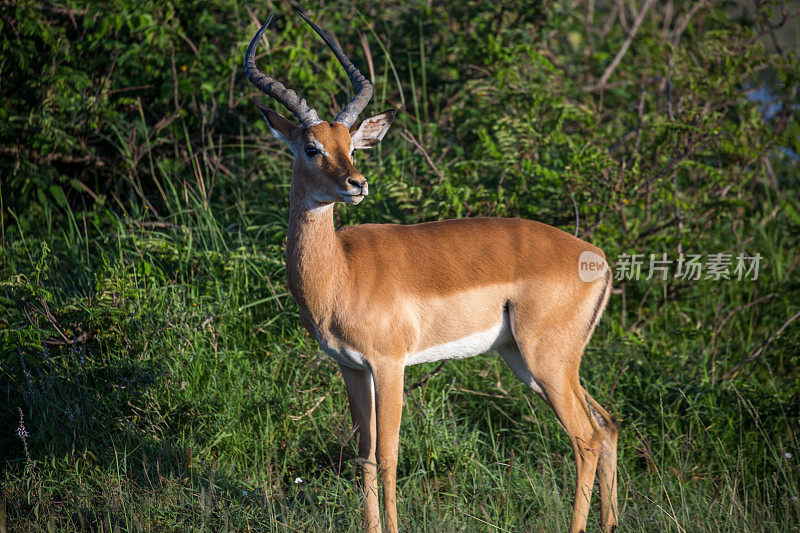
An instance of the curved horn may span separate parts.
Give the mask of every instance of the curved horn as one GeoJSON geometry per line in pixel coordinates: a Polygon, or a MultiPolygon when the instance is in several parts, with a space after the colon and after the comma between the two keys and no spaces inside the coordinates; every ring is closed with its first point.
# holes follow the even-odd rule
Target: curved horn
{"type": "Polygon", "coordinates": [[[371,83],[359,71],[348,58],[334,40],[319,27],[306,17],[302,12],[298,11],[300,15],[315,31],[326,43],[344,68],[356,91],[356,94],[349,104],[336,116],[335,121],[343,124],[349,128],[354,124],[359,114],[364,110],[370,99],[373,93],[373,88],[371,83]]]}
{"type": "Polygon", "coordinates": [[[285,106],[289,111],[293,113],[300,123],[307,128],[321,122],[315,110],[307,105],[306,100],[301,98],[292,90],[287,88],[279,82],[261,72],[257,67],[255,61],[255,51],[264,32],[269,25],[274,15],[271,15],[268,20],[258,31],[250,42],[245,55],[245,73],[249,81],[258,89],[285,106]]]}

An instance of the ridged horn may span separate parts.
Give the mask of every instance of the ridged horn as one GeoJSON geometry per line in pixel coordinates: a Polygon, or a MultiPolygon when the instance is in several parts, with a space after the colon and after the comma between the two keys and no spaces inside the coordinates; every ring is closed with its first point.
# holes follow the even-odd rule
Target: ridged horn
{"type": "Polygon", "coordinates": [[[364,76],[360,72],[353,64],[333,39],[323,30],[306,17],[302,12],[298,11],[301,17],[309,24],[328,46],[336,57],[345,70],[349,78],[352,82],[356,91],[356,94],[349,104],[336,116],[335,121],[343,124],[349,128],[353,126],[359,115],[364,110],[373,94],[373,87],[369,80],[364,76]]]}
{"type": "Polygon", "coordinates": [[[247,78],[255,87],[285,106],[297,118],[301,125],[307,128],[322,122],[314,109],[308,106],[305,100],[301,98],[292,90],[287,88],[279,82],[261,72],[257,67],[255,61],[255,52],[264,32],[271,22],[274,15],[271,15],[266,23],[260,28],[251,41],[246,52],[244,65],[247,78]]]}

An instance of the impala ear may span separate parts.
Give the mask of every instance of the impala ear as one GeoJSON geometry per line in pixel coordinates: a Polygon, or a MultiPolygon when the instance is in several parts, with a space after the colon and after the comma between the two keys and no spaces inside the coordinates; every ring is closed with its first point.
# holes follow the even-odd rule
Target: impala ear
{"type": "Polygon", "coordinates": [[[363,121],[356,127],[351,130],[351,138],[355,149],[365,149],[374,147],[380,142],[387,132],[396,114],[395,109],[391,109],[368,118],[363,121]]]}
{"type": "Polygon", "coordinates": [[[292,146],[291,135],[296,128],[294,124],[280,114],[270,109],[255,96],[253,100],[267,123],[273,136],[277,139],[287,143],[290,147],[292,146]]]}

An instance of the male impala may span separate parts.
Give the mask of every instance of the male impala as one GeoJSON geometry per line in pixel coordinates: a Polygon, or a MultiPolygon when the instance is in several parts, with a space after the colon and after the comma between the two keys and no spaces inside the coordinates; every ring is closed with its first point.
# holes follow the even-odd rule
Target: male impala
{"type": "Polygon", "coordinates": [[[271,17],[253,37],[245,56],[246,75],[253,85],[285,106],[299,120],[299,127],[255,99],[274,136],[289,145],[294,155],[286,255],[287,278],[303,324],[327,354],[338,362],[347,390],[363,468],[366,530],[381,531],[377,486],[378,470],[382,478],[386,527],[394,533],[398,529],[395,488],[405,367],[410,364],[467,357],[490,351],[498,351],[517,377],[550,404],[571,440],[577,466],[577,485],[570,530],[584,531],[598,460],[602,524],[606,531],[617,525],[616,422],[579,384],[579,368],[582,352],[606,305],[611,288],[611,272],[600,249],[548,225],[521,219],[477,218],[408,225],[372,224],[334,229],[333,203],[359,204],[368,194],[367,180],[353,166],[353,151],[374,147],[385,135],[395,115],[391,109],[353,125],[373,94],[372,86],[326,33],[300,13],[338,58],[355,87],[356,95],[331,123],[323,121],[297,94],[257,69],[254,53],[271,17]],[[585,283],[579,275],[579,256],[590,251],[600,264],[600,276],[585,283]]]}

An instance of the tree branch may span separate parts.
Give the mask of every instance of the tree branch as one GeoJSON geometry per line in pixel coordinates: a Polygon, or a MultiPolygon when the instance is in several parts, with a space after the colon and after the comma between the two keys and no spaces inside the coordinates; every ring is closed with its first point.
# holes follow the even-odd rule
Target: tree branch
{"type": "Polygon", "coordinates": [[[604,86],[619,64],[621,60],[627,52],[646,14],[654,0],[646,0],[638,14],[630,31],[627,38],[612,61],[606,69],[597,84],[584,90],[591,91],[600,86],[604,86]]]}

